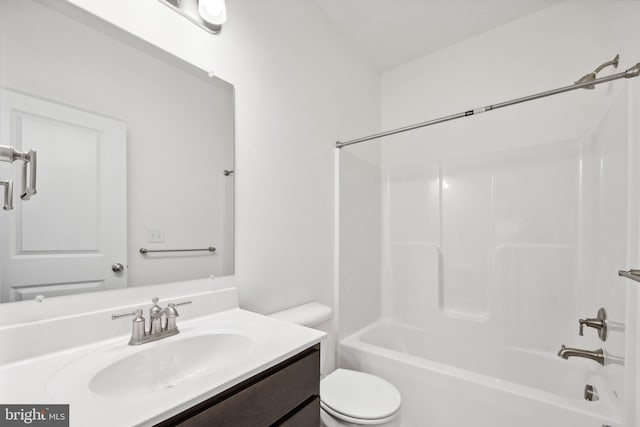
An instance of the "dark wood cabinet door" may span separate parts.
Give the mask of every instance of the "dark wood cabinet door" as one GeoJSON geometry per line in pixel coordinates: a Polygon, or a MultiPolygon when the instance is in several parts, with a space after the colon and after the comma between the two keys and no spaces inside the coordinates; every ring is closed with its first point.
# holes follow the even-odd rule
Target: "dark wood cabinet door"
{"type": "Polygon", "coordinates": [[[292,415],[281,422],[275,424],[281,427],[320,427],[320,398],[317,396],[292,415]]]}
{"type": "Polygon", "coordinates": [[[319,368],[320,358],[319,345],[316,345],[281,363],[173,417],[158,424],[157,427],[177,426],[184,427],[265,427],[273,425],[304,427],[316,427],[320,425],[319,393],[319,368]]]}

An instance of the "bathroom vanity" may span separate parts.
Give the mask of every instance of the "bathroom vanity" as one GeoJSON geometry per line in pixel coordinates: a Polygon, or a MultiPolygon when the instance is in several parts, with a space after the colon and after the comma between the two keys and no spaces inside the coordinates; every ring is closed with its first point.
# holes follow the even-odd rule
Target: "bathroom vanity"
{"type": "Polygon", "coordinates": [[[239,384],[158,424],[157,427],[167,427],[176,425],[193,427],[200,426],[234,426],[244,425],[269,426],[316,427],[320,425],[319,374],[320,353],[318,344],[316,345],[271,368],[270,368],[239,384]]]}
{"type": "MultiPolygon", "coordinates": [[[[198,283],[198,291],[186,293],[187,284],[120,290],[109,294],[116,304],[99,295],[80,295],[43,301],[39,307],[48,314],[46,319],[24,319],[19,323],[0,325],[0,341],[4,350],[0,353],[0,403],[5,404],[69,404],[71,426],[167,426],[172,425],[195,426],[279,425],[300,426],[319,426],[319,346],[326,333],[267,317],[239,308],[237,287],[217,289],[213,280],[198,283]],[[142,309],[147,314],[151,305],[147,291],[153,289],[162,306],[187,299],[193,303],[179,309],[178,334],[139,345],[128,345],[132,334],[132,318],[111,320],[112,314],[142,309]],[[91,312],[71,314],[79,307],[93,307],[91,312]]],[[[14,309],[7,307],[5,315],[14,309]]]]}

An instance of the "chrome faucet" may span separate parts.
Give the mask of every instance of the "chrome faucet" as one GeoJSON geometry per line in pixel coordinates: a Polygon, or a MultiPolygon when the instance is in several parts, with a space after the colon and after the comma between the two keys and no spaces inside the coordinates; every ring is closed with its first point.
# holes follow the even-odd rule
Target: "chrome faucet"
{"type": "Polygon", "coordinates": [[[607,338],[607,317],[605,308],[599,308],[596,318],[579,319],[579,335],[583,337],[583,329],[585,325],[592,328],[596,329],[598,333],[599,338],[604,342],[607,338]]]}
{"type": "Polygon", "coordinates": [[[169,303],[167,307],[163,309],[158,305],[159,298],[155,296],[152,300],[153,304],[149,311],[149,318],[150,326],[148,331],[145,330],[145,320],[142,309],[138,309],[132,312],[117,314],[112,314],[112,320],[129,316],[134,316],[132,328],[132,334],[128,345],[138,345],[154,341],[174,335],[179,333],[176,323],[176,319],[179,315],[175,307],[181,305],[192,304],[191,300],[179,303],[169,303]],[[162,320],[164,316],[164,323],[162,320]]]}
{"type": "Polygon", "coordinates": [[[604,366],[605,364],[605,353],[602,348],[592,351],[585,350],[574,348],[569,348],[564,345],[561,345],[561,348],[557,354],[564,359],[568,359],[571,357],[578,357],[587,358],[595,361],[604,366]]]}

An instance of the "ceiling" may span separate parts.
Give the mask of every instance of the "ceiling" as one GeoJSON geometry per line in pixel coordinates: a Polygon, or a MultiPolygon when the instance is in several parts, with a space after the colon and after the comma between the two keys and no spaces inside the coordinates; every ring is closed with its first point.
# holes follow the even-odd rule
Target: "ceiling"
{"type": "Polygon", "coordinates": [[[476,35],[559,2],[563,0],[315,0],[342,34],[373,64],[381,71],[394,67],[476,35]]]}

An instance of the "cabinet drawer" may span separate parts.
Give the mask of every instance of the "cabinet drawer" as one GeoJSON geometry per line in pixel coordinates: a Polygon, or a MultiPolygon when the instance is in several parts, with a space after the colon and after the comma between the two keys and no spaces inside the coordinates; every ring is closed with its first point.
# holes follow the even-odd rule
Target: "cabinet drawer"
{"type": "Polygon", "coordinates": [[[222,393],[157,425],[168,426],[197,427],[201,426],[234,427],[269,426],[282,419],[314,397],[319,396],[319,363],[320,359],[319,346],[315,346],[241,383],[222,393]]]}
{"type": "Polygon", "coordinates": [[[276,424],[276,425],[280,427],[320,427],[320,399],[318,395],[314,399],[285,420],[276,424]]]}

